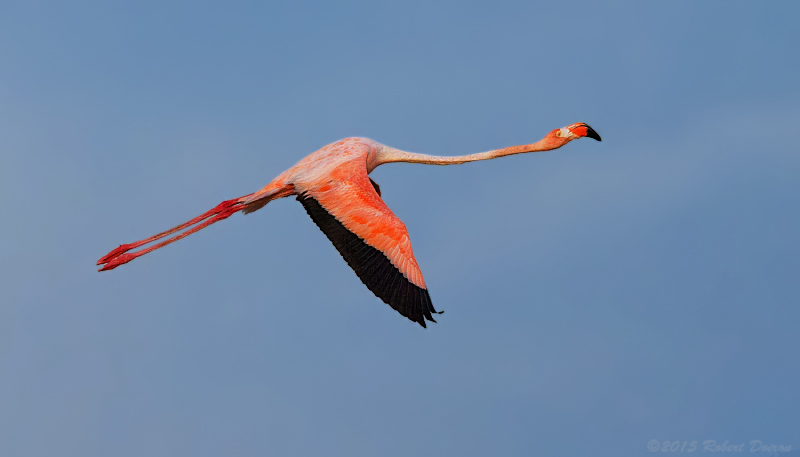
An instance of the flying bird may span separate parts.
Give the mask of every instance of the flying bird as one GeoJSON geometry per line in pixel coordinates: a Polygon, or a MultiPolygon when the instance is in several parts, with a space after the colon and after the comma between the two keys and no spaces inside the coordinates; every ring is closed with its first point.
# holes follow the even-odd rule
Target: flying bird
{"type": "Polygon", "coordinates": [[[240,211],[247,214],[263,208],[268,202],[284,197],[295,196],[310,216],[369,290],[408,319],[426,328],[426,320],[436,322],[432,316],[436,313],[421,271],[414,256],[406,227],[382,200],[380,188],[368,175],[379,165],[396,162],[449,165],[492,159],[522,153],[547,151],[558,148],[577,138],[586,137],[601,141],[600,136],[586,123],[577,123],[550,132],[538,142],[463,156],[444,157],[406,152],[389,147],[366,138],[347,138],[328,145],[309,155],[256,192],[235,199],[224,201],[212,209],[185,223],[141,241],[121,245],[99,260],[100,271],[111,270],[136,258],[187,236],[240,211]],[[154,245],[132,252],[128,252],[183,230],[184,231],[154,245]]]}

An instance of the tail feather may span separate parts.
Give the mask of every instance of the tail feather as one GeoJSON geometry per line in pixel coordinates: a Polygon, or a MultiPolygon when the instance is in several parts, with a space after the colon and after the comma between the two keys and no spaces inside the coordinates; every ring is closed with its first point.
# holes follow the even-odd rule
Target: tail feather
{"type": "Polygon", "coordinates": [[[272,200],[266,198],[259,200],[253,202],[245,204],[242,210],[243,214],[249,214],[262,208],[272,200]]]}
{"type": "Polygon", "coordinates": [[[271,201],[291,195],[294,193],[294,185],[286,185],[273,181],[262,189],[254,193],[240,199],[244,206],[242,210],[244,214],[249,214],[262,208],[271,201]]]}
{"type": "Polygon", "coordinates": [[[189,221],[164,232],[134,243],[121,245],[98,260],[97,265],[104,265],[98,271],[111,270],[140,256],[170,244],[200,230],[212,224],[230,217],[231,215],[248,207],[246,200],[251,194],[240,198],[224,201],[212,209],[189,221]],[[173,237],[147,248],[133,252],[127,252],[187,228],[190,229],[173,237]]]}

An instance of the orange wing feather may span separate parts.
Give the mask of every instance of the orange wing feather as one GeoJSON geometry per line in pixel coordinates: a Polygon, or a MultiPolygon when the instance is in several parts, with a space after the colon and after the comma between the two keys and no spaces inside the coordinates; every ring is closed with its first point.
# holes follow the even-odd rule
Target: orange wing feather
{"type": "Polygon", "coordinates": [[[406,226],[388,207],[378,194],[373,186],[364,166],[363,173],[351,173],[352,165],[348,163],[334,169],[328,182],[305,191],[305,194],[315,199],[323,208],[340,222],[350,231],[371,246],[381,251],[404,276],[414,284],[424,289],[426,287],[422,273],[414,256],[406,226]]]}
{"type": "Polygon", "coordinates": [[[314,221],[329,238],[345,260],[373,293],[406,317],[425,326],[425,318],[433,322],[432,313],[437,313],[432,305],[422,274],[414,256],[406,227],[400,219],[392,213],[380,197],[368,176],[364,164],[361,169],[354,163],[348,161],[335,168],[325,182],[310,186],[299,193],[298,198],[314,221]]]}

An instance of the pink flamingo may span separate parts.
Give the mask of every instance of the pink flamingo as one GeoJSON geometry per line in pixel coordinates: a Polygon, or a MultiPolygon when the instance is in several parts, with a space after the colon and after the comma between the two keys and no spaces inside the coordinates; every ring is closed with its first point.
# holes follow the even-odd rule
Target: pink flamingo
{"type": "Polygon", "coordinates": [[[476,154],[453,157],[440,157],[401,151],[365,138],[349,138],[330,144],[311,154],[281,174],[257,192],[224,202],[192,220],[144,240],[120,246],[96,262],[103,267],[98,271],[110,270],[198,231],[239,211],[247,214],[262,208],[272,200],[295,195],[311,217],[366,286],[378,297],[407,318],[425,327],[425,319],[436,323],[431,314],[437,313],[433,306],[421,271],[414,257],[407,230],[402,221],[394,215],[381,198],[380,186],[367,176],[379,165],[396,162],[448,165],[491,159],[515,154],[553,150],[581,137],[588,137],[600,141],[600,136],[585,123],[576,123],[564,128],[553,130],[537,143],[509,147],[476,154]],[[185,231],[150,247],[133,252],[129,251],[190,227],[185,231]]]}

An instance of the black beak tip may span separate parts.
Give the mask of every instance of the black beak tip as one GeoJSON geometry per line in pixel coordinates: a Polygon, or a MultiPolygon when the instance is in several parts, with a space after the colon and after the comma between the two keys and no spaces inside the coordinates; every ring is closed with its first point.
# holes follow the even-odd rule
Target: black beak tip
{"type": "Polygon", "coordinates": [[[602,140],[599,134],[593,129],[590,126],[586,125],[587,133],[586,137],[594,139],[598,141],[602,141],[602,140]]]}

